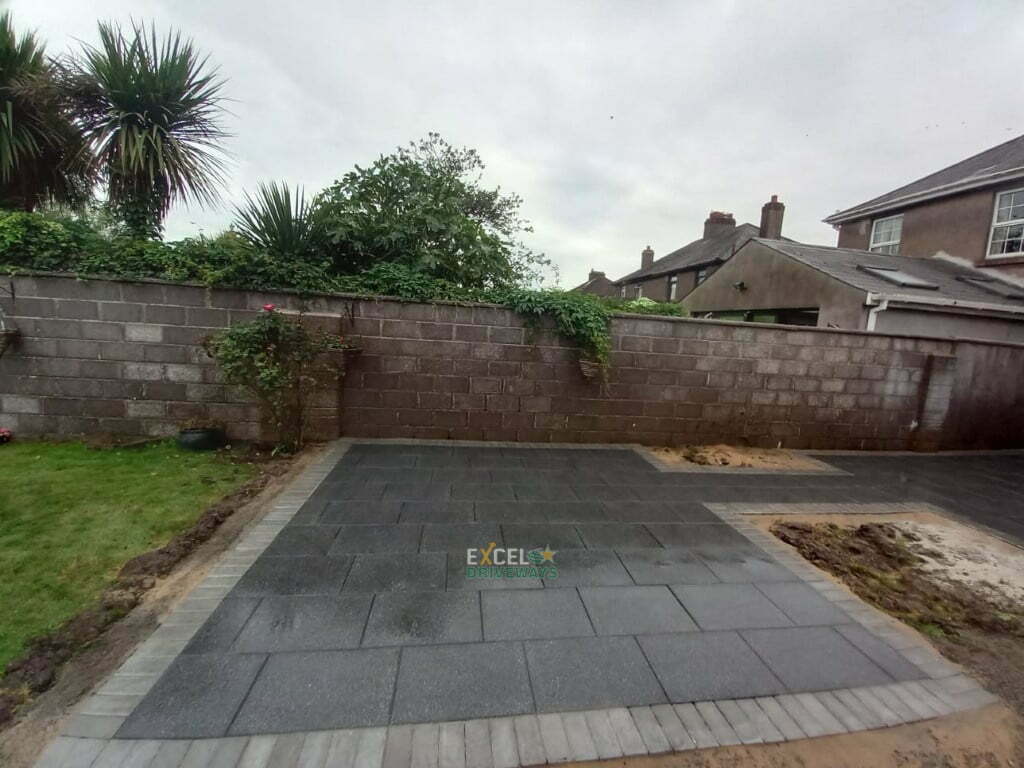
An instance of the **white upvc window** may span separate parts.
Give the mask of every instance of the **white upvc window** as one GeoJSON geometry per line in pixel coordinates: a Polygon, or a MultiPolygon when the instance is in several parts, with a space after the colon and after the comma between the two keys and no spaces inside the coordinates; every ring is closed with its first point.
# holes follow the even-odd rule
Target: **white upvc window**
{"type": "Polygon", "coordinates": [[[987,258],[993,259],[1020,256],[1024,253],[1024,188],[1000,193],[996,197],[995,208],[987,258]]]}
{"type": "Polygon", "coordinates": [[[627,290],[627,289],[626,285],[622,285],[620,288],[620,298],[626,298],[627,290]]]}
{"type": "Polygon", "coordinates": [[[643,286],[639,284],[637,285],[636,294],[636,298],[643,298],[643,286]]]}
{"type": "Polygon", "coordinates": [[[869,251],[893,255],[898,254],[902,232],[903,214],[882,219],[878,219],[873,222],[870,240],[869,251]]]}
{"type": "Polygon", "coordinates": [[[668,278],[668,301],[673,301],[677,298],[678,277],[677,275],[673,275],[668,278]]]}
{"type": "Polygon", "coordinates": [[[703,283],[707,278],[709,276],[709,272],[707,268],[701,268],[697,270],[695,277],[695,285],[699,285],[703,283]]]}

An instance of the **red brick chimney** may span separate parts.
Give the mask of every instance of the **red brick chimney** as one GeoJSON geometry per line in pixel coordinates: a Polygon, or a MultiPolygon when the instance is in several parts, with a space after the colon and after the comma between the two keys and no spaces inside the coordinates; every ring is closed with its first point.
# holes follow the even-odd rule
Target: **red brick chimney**
{"type": "Polygon", "coordinates": [[[641,257],[641,269],[645,269],[653,265],[654,257],[654,252],[648,244],[642,252],[641,257]]]}
{"type": "Polygon", "coordinates": [[[736,223],[732,213],[728,213],[719,211],[711,211],[707,219],[704,224],[704,239],[716,237],[732,230],[736,227],[736,223]]]}
{"type": "Polygon", "coordinates": [[[763,238],[776,240],[781,238],[782,234],[782,226],[785,207],[783,203],[778,201],[777,195],[772,195],[771,200],[762,207],[759,236],[763,238]]]}

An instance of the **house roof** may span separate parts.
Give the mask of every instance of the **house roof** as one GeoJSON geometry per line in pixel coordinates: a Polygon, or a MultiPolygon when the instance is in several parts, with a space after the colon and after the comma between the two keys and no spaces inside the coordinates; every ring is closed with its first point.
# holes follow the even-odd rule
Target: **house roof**
{"type": "Polygon", "coordinates": [[[998,310],[1024,312],[1024,287],[999,279],[989,273],[936,258],[917,258],[889,255],[854,249],[805,245],[793,242],[755,238],[754,242],[784,254],[841,282],[884,299],[936,305],[983,305],[998,310]],[[881,268],[875,272],[865,271],[864,266],[881,268]],[[917,281],[934,287],[914,287],[917,281]],[[890,275],[888,280],[878,275],[890,275]]]}
{"type": "Polygon", "coordinates": [[[600,283],[603,281],[611,284],[612,282],[602,273],[571,289],[570,292],[576,292],[581,291],[600,283]]]}
{"type": "Polygon", "coordinates": [[[716,237],[698,239],[654,261],[650,267],[639,269],[613,282],[618,285],[693,268],[726,260],[744,243],[759,234],[759,227],[749,223],[744,223],[716,237]]]}
{"type": "Polygon", "coordinates": [[[1002,182],[1024,177],[1024,134],[873,199],[833,214],[824,219],[824,223],[837,224],[895,210],[916,203],[1002,182]]]}

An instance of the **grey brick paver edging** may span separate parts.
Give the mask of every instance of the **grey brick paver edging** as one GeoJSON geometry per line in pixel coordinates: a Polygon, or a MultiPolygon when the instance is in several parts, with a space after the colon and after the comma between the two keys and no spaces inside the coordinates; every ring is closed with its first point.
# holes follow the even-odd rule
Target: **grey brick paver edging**
{"type": "MultiPolygon", "coordinates": [[[[985,706],[999,700],[897,620],[865,604],[796,555],[781,542],[743,519],[743,515],[782,513],[781,507],[831,505],[778,505],[706,504],[708,509],[766,551],[870,633],[929,675],[924,680],[869,687],[739,699],[559,713],[532,714],[452,722],[192,740],[123,740],[112,736],[244,573],[285,526],[355,441],[336,440],[276,501],[269,514],[250,528],[148,638],[100,688],[79,704],[61,732],[36,763],[36,768],[235,768],[506,768],[659,753],[732,745],[766,743],[900,725],[985,706]]],[[[632,445],[532,444],[465,441],[359,440],[367,442],[514,447],[634,450],[661,470],[670,472],[645,449],[632,445]]],[[[842,504],[842,513],[907,513],[909,504],[842,504]]],[[[847,474],[822,463],[821,468],[795,474],[847,474]]],[[[682,471],[744,472],[742,468],[696,467],[682,471]]]]}

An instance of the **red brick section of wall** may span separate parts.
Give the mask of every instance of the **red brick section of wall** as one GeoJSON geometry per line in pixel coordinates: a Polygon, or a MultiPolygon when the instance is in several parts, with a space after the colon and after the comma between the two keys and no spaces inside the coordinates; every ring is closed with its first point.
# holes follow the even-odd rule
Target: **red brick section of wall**
{"type": "MultiPolygon", "coordinates": [[[[316,437],[355,436],[667,444],[726,441],[786,447],[892,449],[1021,444],[1024,424],[1014,387],[977,387],[985,377],[1024,371],[1024,347],[896,337],[859,333],[677,319],[622,317],[614,319],[612,362],[607,383],[583,380],[574,349],[550,330],[531,334],[519,317],[502,308],[319,296],[304,303],[312,321],[358,339],[364,351],[349,369],[340,390],[320,393],[312,432],[316,437]],[[966,415],[980,411],[1001,416],[973,430],[966,415]],[[959,366],[958,349],[969,351],[970,372],[959,366]]],[[[192,286],[34,276],[13,278],[15,300],[0,293],[0,304],[24,336],[0,361],[0,423],[24,434],[116,433],[146,435],[171,434],[184,419],[208,417],[227,422],[234,437],[260,436],[259,413],[239,391],[221,384],[215,367],[198,346],[202,337],[221,327],[250,318],[267,301],[296,310],[303,301],[292,295],[212,290],[192,286]]]]}

